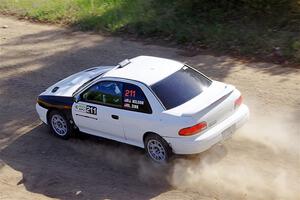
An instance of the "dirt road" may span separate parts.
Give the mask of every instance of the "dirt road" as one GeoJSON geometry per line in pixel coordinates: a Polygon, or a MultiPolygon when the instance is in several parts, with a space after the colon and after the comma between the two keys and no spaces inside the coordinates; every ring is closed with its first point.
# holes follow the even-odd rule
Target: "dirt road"
{"type": "Polygon", "coordinates": [[[76,32],[53,26],[34,24],[0,16],[0,199],[46,199],[50,198],[67,199],[215,199],[299,199],[300,193],[300,70],[264,63],[246,63],[227,57],[216,57],[209,55],[199,55],[185,58],[179,49],[170,48],[140,43],[119,38],[101,36],[96,34],[76,32]],[[91,137],[75,138],[64,141],[50,135],[47,128],[39,122],[34,108],[37,95],[50,85],[66,76],[89,67],[101,65],[113,65],[120,60],[138,55],[150,55],[171,58],[189,63],[214,79],[234,84],[241,90],[245,99],[251,110],[251,119],[247,125],[236,133],[233,138],[198,156],[177,158],[167,166],[155,166],[144,158],[143,150],[111,141],[91,137]]]}

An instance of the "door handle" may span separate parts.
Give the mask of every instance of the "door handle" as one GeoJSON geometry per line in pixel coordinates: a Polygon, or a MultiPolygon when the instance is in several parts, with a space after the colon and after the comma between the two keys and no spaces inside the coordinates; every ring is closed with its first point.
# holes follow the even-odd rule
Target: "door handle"
{"type": "Polygon", "coordinates": [[[119,118],[119,116],[117,115],[111,115],[112,118],[118,120],[119,118]]]}

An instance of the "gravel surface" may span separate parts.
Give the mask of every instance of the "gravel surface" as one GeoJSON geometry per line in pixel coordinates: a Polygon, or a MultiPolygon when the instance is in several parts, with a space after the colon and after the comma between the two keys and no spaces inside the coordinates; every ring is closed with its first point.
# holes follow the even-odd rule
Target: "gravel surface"
{"type": "Polygon", "coordinates": [[[84,33],[50,25],[33,24],[0,15],[0,199],[131,199],[239,199],[299,199],[300,183],[300,70],[267,63],[247,63],[228,57],[218,57],[211,55],[198,55],[191,57],[184,57],[185,53],[179,49],[165,47],[127,40],[126,38],[106,37],[93,33],[84,33]],[[87,136],[83,136],[64,141],[52,136],[45,125],[41,124],[35,112],[35,103],[37,95],[50,85],[69,75],[89,67],[101,65],[115,65],[118,61],[139,55],[152,55],[180,60],[194,66],[213,79],[233,84],[241,91],[251,111],[251,120],[230,139],[199,155],[187,157],[178,157],[166,166],[157,166],[145,159],[143,150],[108,140],[87,136]]]}

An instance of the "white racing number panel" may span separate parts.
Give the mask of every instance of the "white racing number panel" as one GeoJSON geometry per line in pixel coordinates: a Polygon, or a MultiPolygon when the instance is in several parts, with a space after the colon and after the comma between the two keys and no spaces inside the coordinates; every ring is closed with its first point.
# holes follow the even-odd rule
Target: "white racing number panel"
{"type": "Polygon", "coordinates": [[[79,113],[76,114],[76,115],[89,118],[94,119],[98,120],[97,119],[97,107],[89,105],[83,104],[77,104],[76,103],[75,108],[79,113]],[[92,117],[84,114],[94,115],[96,117],[92,117]],[[81,113],[83,114],[78,114],[81,113]]]}

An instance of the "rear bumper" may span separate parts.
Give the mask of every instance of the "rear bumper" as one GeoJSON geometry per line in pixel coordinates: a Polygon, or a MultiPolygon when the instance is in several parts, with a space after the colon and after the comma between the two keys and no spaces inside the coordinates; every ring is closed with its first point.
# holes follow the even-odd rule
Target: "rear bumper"
{"type": "Polygon", "coordinates": [[[248,120],[249,116],[249,110],[246,105],[242,104],[235,113],[217,125],[211,128],[204,133],[199,135],[194,136],[180,137],[173,138],[165,137],[164,139],[169,143],[173,150],[174,154],[196,154],[204,151],[208,149],[212,146],[221,141],[228,138],[236,129],[240,127],[248,120]]]}
{"type": "Polygon", "coordinates": [[[47,124],[47,114],[48,110],[42,107],[38,104],[36,104],[36,110],[39,116],[39,117],[41,120],[42,121],[47,124]]]}

